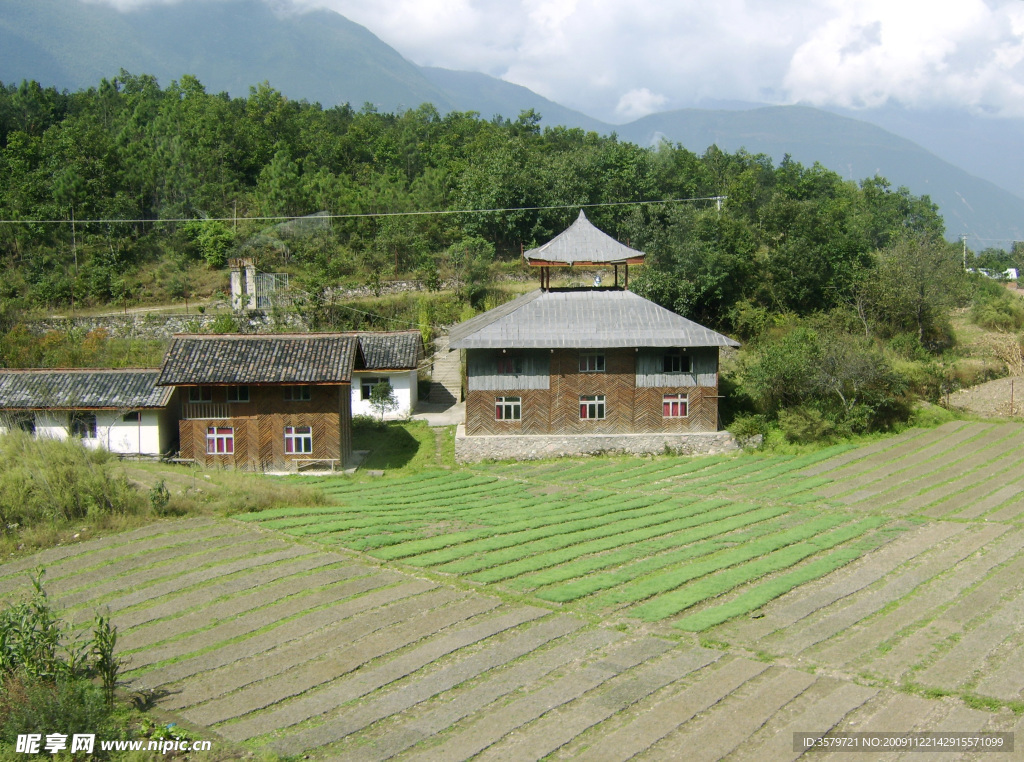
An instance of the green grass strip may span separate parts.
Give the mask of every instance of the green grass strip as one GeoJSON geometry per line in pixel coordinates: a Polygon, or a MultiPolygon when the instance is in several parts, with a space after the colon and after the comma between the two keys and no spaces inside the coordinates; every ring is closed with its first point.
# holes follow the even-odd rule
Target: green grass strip
{"type": "MultiPolygon", "coordinates": [[[[606,500],[596,501],[584,510],[567,514],[552,509],[550,505],[543,506],[534,517],[502,526],[438,536],[409,544],[412,548],[400,546],[375,556],[384,559],[402,558],[406,563],[419,566],[433,566],[455,560],[474,553],[495,550],[555,534],[591,527],[615,518],[617,514],[665,502],[665,496],[643,496],[630,501],[623,501],[621,495],[612,495],[606,500]]],[[[671,505],[678,506],[682,501],[674,501],[671,505]]]]}
{"type": "Polygon", "coordinates": [[[535,592],[536,597],[554,602],[568,602],[640,579],[647,575],[697,559],[710,556],[782,530],[778,521],[770,518],[741,532],[742,526],[729,530],[724,529],[711,539],[700,540],[701,527],[688,532],[638,544],[633,549],[633,557],[625,560],[627,565],[613,571],[590,575],[535,592]]]}
{"type": "MultiPolygon", "coordinates": [[[[530,590],[566,582],[610,567],[623,565],[651,552],[650,545],[645,543],[622,547],[610,553],[589,552],[595,554],[587,558],[570,559],[559,564],[557,568],[547,568],[524,575],[510,584],[516,590],[530,590]]],[[[684,532],[671,528],[666,536],[673,546],[680,547],[728,533],[784,514],[787,510],[776,506],[754,510],[744,510],[737,515],[715,519],[684,532]]],[[[558,598],[545,598],[550,601],[558,598]]]]}
{"type": "Polygon", "coordinates": [[[678,613],[704,600],[717,596],[760,577],[792,566],[817,553],[833,548],[885,523],[888,519],[881,517],[871,517],[806,541],[789,545],[747,562],[727,568],[687,586],[659,596],[648,602],[635,607],[628,615],[648,621],[658,621],[678,613]]]}
{"type": "MultiPolygon", "coordinates": [[[[753,506],[742,504],[732,504],[714,511],[680,519],[672,518],[656,521],[653,526],[643,526],[630,530],[628,526],[617,524],[609,528],[608,537],[596,538],[588,542],[576,543],[566,548],[555,549],[530,557],[491,567],[471,576],[471,580],[488,583],[500,581],[574,560],[581,556],[618,548],[624,545],[677,532],[701,525],[702,531],[697,533],[702,539],[722,531],[719,520],[726,520],[738,514],[752,513],[753,506]]],[[[765,518],[785,513],[784,509],[765,509],[765,518]]]]}
{"type": "Polygon", "coordinates": [[[848,520],[847,516],[836,514],[825,514],[814,519],[711,556],[704,560],[687,564],[679,568],[638,579],[606,593],[601,598],[602,605],[616,605],[636,602],[675,590],[695,579],[745,563],[797,543],[805,541],[848,520]]]}
{"type": "Polygon", "coordinates": [[[611,525],[619,526],[628,519],[647,516],[655,503],[664,503],[656,513],[663,514],[678,509],[661,497],[643,496],[622,504],[622,510],[568,522],[548,524],[539,528],[500,534],[409,559],[407,563],[440,567],[445,571],[463,574],[482,569],[494,564],[516,559],[533,549],[549,548],[549,544],[539,542],[557,543],[565,540],[551,539],[570,535],[585,539],[590,537],[589,533],[608,532],[611,525]]]}
{"type": "Polygon", "coordinates": [[[879,537],[879,542],[867,541],[839,549],[824,557],[816,559],[789,573],[759,584],[728,602],[685,617],[672,626],[685,631],[700,632],[734,618],[758,609],[775,599],[802,585],[820,578],[875,549],[885,537],[879,537]]]}

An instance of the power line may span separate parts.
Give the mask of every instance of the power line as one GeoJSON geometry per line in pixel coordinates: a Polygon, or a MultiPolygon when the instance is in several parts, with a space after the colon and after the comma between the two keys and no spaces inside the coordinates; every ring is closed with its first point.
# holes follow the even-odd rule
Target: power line
{"type": "MultiPolygon", "coordinates": [[[[563,209],[576,209],[621,206],[661,205],[705,201],[716,201],[720,207],[726,196],[714,196],[676,199],[576,204],[478,209],[413,211],[405,212],[382,212],[285,216],[210,217],[204,218],[108,219],[74,219],[75,224],[91,224],[114,223],[131,224],[148,223],[225,222],[246,221],[269,222],[283,222],[297,220],[348,219],[365,218],[423,216],[440,215],[503,213],[525,211],[539,211],[563,209]]],[[[66,219],[0,219],[0,224],[71,224],[72,220],[66,219]]]]}

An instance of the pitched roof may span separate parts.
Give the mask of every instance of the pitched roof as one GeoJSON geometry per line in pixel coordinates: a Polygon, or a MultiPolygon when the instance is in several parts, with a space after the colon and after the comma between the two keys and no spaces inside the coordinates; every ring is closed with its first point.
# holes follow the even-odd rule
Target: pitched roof
{"type": "Polygon", "coordinates": [[[529,250],[524,253],[526,260],[531,263],[587,264],[591,263],[614,264],[642,259],[646,254],[620,243],[593,225],[581,210],[577,220],[567,229],[543,245],[529,250]]]}
{"type": "Polygon", "coordinates": [[[157,383],[161,385],[200,385],[349,383],[356,356],[359,351],[359,340],[355,335],[335,334],[175,335],[165,357],[157,383]]]}
{"type": "Polygon", "coordinates": [[[167,406],[174,389],[156,387],[159,369],[112,369],[0,370],[0,409],[26,410],[31,409],[124,409],[157,408],[167,406]]]}
{"type": "Polygon", "coordinates": [[[359,332],[355,334],[358,338],[363,360],[360,370],[411,370],[417,368],[423,354],[423,342],[421,333],[416,329],[403,331],[387,332],[359,332]]]}
{"type": "Polygon", "coordinates": [[[454,327],[449,334],[449,347],[455,349],[500,348],[571,348],[739,346],[738,342],[676,314],[629,291],[606,289],[570,289],[532,292],[454,327]]]}

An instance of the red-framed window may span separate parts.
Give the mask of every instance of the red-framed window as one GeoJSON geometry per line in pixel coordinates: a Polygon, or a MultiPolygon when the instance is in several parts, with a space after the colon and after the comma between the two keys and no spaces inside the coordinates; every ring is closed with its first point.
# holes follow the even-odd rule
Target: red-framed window
{"type": "Polygon", "coordinates": [[[506,421],[521,420],[522,413],[521,402],[521,397],[504,396],[495,398],[495,419],[501,421],[506,421]]]}
{"type": "Polygon", "coordinates": [[[206,439],[208,454],[233,454],[234,448],[234,431],[233,427],[208,427],[206,439]]]}
{"type": "Polygon", "coordinates": [[[580,420],[597,420],[606,418],[606,410],[605,395],[589,395],[585,396],[580,396],[580,420]]]}
{"type": "Polygon", "coordinates": [[[312,432],[310,426],[286,426],[284,430],[285,451],[287,454],[312,453],[313,449],[312,444],[312,432]]]}
{"type": "Polygon", "coordinates": [[[663,397],[663,417],[668,418],[685,418],[688,414],[688,395],[683,393],[676,393],[674,394],[665,394],[663,397]]]}

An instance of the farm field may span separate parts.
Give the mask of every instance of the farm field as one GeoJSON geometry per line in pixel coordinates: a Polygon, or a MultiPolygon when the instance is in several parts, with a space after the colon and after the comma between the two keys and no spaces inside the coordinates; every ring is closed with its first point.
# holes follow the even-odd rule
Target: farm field
{"type": "Polygon", "coordinates": [[[323,480],[334,504],[245,514],[240,521],[197,519],[160,523],[124,534],[50,550],[0,567],[0,595],[28,586],[24,572],[45,565],[49,593],[70,617],[85,622],[96,608],[108,608],[119,628],[131,689],[152,691],[158,707],[243,746],[332,759],[794,759],[794,731],[1024,731],[1024,629],[1024,483],[1024,426],[957,421],[934,430],[915,430],[861,447],[838,447],[799,457],[607,459],[485,466],[363,481],[323,480]]]}

